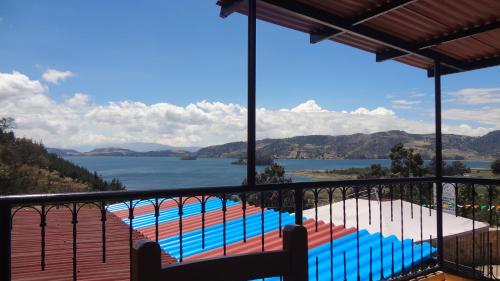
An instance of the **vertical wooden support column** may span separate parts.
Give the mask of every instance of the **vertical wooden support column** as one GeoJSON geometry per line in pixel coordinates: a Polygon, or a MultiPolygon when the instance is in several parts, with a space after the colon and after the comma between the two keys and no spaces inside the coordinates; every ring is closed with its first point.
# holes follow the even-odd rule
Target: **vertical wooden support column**
{"type": "Polygon", "coordinates": [[[289,274],[284,276],[284,281],[308,281],[308,242],[307,231],[304,226],[294,225],[288,225],[284,228],[283,241],[283,249],[289,253],[291,261],[289,274]]]}
{"type": "Polygon", "coordinates": [[[132,270],[131,274],[132,278],[131,281],[159,281],[161,270],[161,250],[158,244],[154,242],[146,240],[142,240],[135,243],[132,252],[132,267],[131,265],[132,270]]]}
{"type": "Polygon", "coordinates": [[[256,168],[255,164],[256,152],[256,0],[249,0],[248,5],[249,5],[248,10],[248,92],[247,96],[248,100],[247,129],[247,183],[250,187],[255,185],[255,178],[256,168]]]}
{"type": "Polygon", "coordinates": [[[435,101],[435,128],[436,150],[436,176],[437,180],[436,185],[436,202],[437,224],[437,240],[438,260],[438,264],[441,268],[443,265],[444,250],[443,231],[443,214],[442,205],[443,201],[442,168],[443,164],[442,151],[442,129],[441,127],[442,123],[441,92],[441,67],[439,61],[435,61],[434,67],[435,101]]]}

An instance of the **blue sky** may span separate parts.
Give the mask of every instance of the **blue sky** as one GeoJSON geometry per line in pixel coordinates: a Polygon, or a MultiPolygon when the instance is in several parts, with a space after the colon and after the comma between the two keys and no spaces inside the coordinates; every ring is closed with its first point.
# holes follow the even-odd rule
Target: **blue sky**
{"type": "MultiPolygon", "coordinates": [[[[83,1],[30,1],[4,0],[0,3],[0,73],[20,72],[32,81],[38,81],[44,87],[43,94],[58,106],[78,93],[84,94],[93,107],[106,106],[110,102],[140,102],[149,105],[167,103],[184,108],[190,104],[205,101],[246,106],[246,17],[235,14],[224,20],[218,16],[219,10],[214,1],[83,1]],[[49,69],[72,72],[69,77],[52,82],[43,80],[42,75],[49,69]]],[[[361,107],[371,110],[381,107],[390,110],[400,118],[432,122],[433,95],[433,80],[426,77],[425,71],[394,62],[375,63],[375,55],[329,41],[314,45],[308,44],[308,35],[259,21],[258,28],[258,73],[257,98],[258,106],[271,110],[290,109],[311,99],[323,109],[331,111],[354,111],[361,107]]],[[[448,98],[445,93],[455,93],[468,89],[490,89],[486,97],[498,98],[500,83],[499,67],[443,77],[444,109],[480,111],[486,103],[446,102],[458,97],[448,98]]],[[[485,128],[484,132],[500,127],[496,121],[452,118],[446,122],[453,126],[463,125],[485,128]]],[[[44,134],[20,128],[20,132],[35,137],[47,139],[44,134]]],[[[27,117],[20,116],[22,126],[32,128],[27,117]]],[[[487,105],[498,110],[498,102],[487,105]]],[[[185,143],[205,144],[200,140],[185,143]]]]}

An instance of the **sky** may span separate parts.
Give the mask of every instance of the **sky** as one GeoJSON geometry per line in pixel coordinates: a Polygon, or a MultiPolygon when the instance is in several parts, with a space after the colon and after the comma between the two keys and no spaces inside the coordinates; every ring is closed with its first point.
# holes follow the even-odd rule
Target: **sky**
{"type": "MultiPolygon", "coordinates": [[[[67,0],[1,0],[0,6],[0,115],[16,118],[16,135],[32,138],[52,147],[100,146],[134,142],[160,143],[176,146],[204,146],[246,139],[246,17],[238,14],[222,19],[215,1],[110,0],[106,1],[67,0]]],[[[425,71],[395,62],[376,63],[374,54],[336,43],[326,42],[310,45],[308,35],[263,22],[257,22],[257,138],[276,138],[315,134],[335,135],[393,130],[403,130],[413,133],[433,133],[433,80],[428,78],[425,71]]],[[[500,67],[443,77],[443,132],[478,136],[500,128],[500,67]]]]}

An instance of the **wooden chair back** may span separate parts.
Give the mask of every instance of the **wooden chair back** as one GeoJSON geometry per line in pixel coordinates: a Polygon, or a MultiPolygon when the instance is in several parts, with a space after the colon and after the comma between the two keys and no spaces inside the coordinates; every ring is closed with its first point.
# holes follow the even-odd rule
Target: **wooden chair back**
{"type": "Polygon", "coordinates": [[[287,225],[283,231],[283,250],[249,254],[235,255],[196,261],[184,262],[161,267],[161,249],[157,243],[146,240],[139,241],[133,246],[132,261],[132,281],[177,281],[184,280],[194,281],[198,280],[221,281],[239,281],[278,276],[283,276],[285,281],[308,281],[308,260],[307,231],[303,226],[295,225],[287,225]]]}

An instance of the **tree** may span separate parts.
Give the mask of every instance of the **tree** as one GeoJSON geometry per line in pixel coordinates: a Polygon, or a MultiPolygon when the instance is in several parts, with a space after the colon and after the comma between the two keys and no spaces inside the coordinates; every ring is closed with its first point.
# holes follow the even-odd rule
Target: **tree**
{"type": "Polygon", "coordinates": [[[500,159],[497,159],[491,163],[491,169],[493,173],[493,174],[498,175],[500,175],[500,159]]]}
{"type": "Polygon", "coordinates": [[[457,175],[462,176],[467,173],[470,173],[470,168],[466,166],[463,162],[459,161],[453,161],[451,165],[446,165],[445,163],[444,175],[451,176],[455,176],[457,175]]]}
{"type": "Polygon", "coordinates": [[[390,169],[393,176],[400,177],[422,177],[425,171],[423,164],[424,164],[422,157],[419,153],[414,153],[414,149],[406,149],[402,143],[399,143],[391,149],[390,157],[391,161],[391,165],[390,169]]]}
{"type": "MultiPolygon", "coordinates": [[[[261,199],[263,202],[265,207],[278,209],[281,206],[282,211],[293,211],[294,205],[294,195],[292,191],[287,190],[280,193],[279,191],[272,191],[252,193],[246,195],[246,199],[249,204],[256,206],[261,206],[261,199]]],[[[265,168],[264,171],[256,174],[256,185],[265,184],[283,184],[292,183],[292,179],[286,176],[285,168],[276,163],[273,163],[265,168]]],[[[247,179],[245,178],[242,184],[247,186],[247,179]]],[[[242,198],[242,194],[240,194],[240,198],[242,198]]]]}
{"type": "Polygon", "coordinates": [[[383,178],[387,177],[388,172],[389,172],[387,168],[379,164],[373,164],[358,176],[359,179],[374,179],[383,178]]]}
{"type": "MultiPolygon", "coordinates": [[[[462,176],[467,173],[471,172],[470,168],[466,166],[463,162],[459,161],[453,161],[450,165],[443,161],[442,166],[442,175],[445,176],[462,176]]],[[[435,175],[436,167],[436,160],[434,156],[429,163],[426,168],[428,174],[433,175],[435,175]]]]}
{"type": "Polygon", "coordinates": [[[0,118],[0,133],[6,131],[10,129],[14,129],[15,127],[15,121],[13,118],[9,117],[4,117],[0,118]]]}

